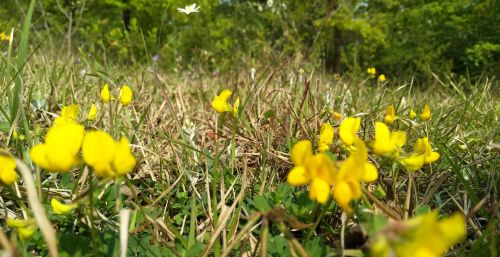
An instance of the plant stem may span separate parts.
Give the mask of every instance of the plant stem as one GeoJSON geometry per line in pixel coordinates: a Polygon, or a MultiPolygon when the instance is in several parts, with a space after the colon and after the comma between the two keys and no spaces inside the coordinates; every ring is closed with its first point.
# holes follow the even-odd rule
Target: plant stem
{"type": "Polygon", "coordinates": [[[411,191],[413,179],[413,173],[409,173],[408,181],[407,186],[407,191],[405,200],[404,213],[404,220],[408,219],[409,215],[409,211],[411,199],[411,191]]]}

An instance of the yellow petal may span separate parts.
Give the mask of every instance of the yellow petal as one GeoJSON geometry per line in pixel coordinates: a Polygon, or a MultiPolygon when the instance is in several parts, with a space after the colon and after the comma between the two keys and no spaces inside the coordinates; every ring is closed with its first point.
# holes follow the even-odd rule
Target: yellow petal
{"type": "Polygon", "coordinates": [[[132,101],[133,92],[132,91],[130,87],[126,85],[123,85],[120,90],[119,94],[119,98],[120,102],[123,106],[128,106],[132,101]]]}
{"type": "Polygon", "coordinates": [[[23,227],[29,225],[29,220],[17,219],[7,218],[6,223],[9,228],[16,228],[23,227]]]}
{"type": "Polygon", "coordinates": [[[406,132],[404,131],[394,131],[392,132],[391,133],[391,140],[395,147],[400,148],[402,148],[406,143],[406,132]]]}
{"type": "Polygon", "coordinates": [[[295,166],[289,173],[287,177],[287,181],[290,185],[295,186],[299,186],[308,184],[310,181],[309,175],[306,170],[303,166],[295,166]]]}
{"type": "Polygon", "coordinates": [[[443,240],[447,248],[453,245],[463,238],[466,234],[466,223],[465,218],[462,214],[456,213],[448,218],[441,220],[438,225],[438,229],[441,235],[441,240],[443,240]]]}
{"type": "Polygon", "coordinates": [[[73,154],[70,153],[67,149],[61,148],[52,148],[49,146],[48,150],[45,157],[47,161],[49,164],[49,169],[50,171],[61,172],[67,172],[77,164],[79,160],[77,156],[73,154]]]}
{"type": "Polygon", "coordinates": [[[110,96],[109,87],[107,83],[105,83],[100,93],[101,97],[102,100],[106,103],[108,103],[110,100],[110,96]]]}
{"type": "Polygon", "coordinates": [[[408,171],[415,171],[421,169],[424,164],[424,156],[423,154],[415,153],[405,158],[400,158],[399,161],[408,171]]]}
{"type": "Polygon", "coordinates": [[[432,152],[427,156],[426,154],[424,162],[425,164],[429,164],[434,162],[438,160],[440,158],[440,154],[437,152],[432,152]]]}
{"type": "Polygon", "coordinates": [[[227,90],[223,90],[219,95],[215,97],[211,104],[212,106],[218,113],[229,112],[233,110],[229,104],[227,102],[232,93],[231,91],[226,89],[227,90]]]}
{"type": "Polygon", "coordinates": [[[115,141],[110,135],[103,131],[91,131],[86,134],[83,142],[82,149],[82,154],[85,162],[94,169],[97,175],[105,177],[112,176],[114,172],[111,166],[112,161],[115,159],[116,150],[117,146],[115,141]]]}
{"type": "Polygon", "coordinates": [[[43,144],[36,144],[30,151],[30,156],[33,162],[38,166],[44,169],[49,169],[49,165],[47,160],[46,157],[47,149],[47,145],[43,144]]]}
{"type": "Polygon", "coordinates": [[[6,155],[0,155],[0,180],[4,182],[7,185],[11,185],[16,181],[18,177],[16,172],[15,171],[16,166],[15,159],[10,156],[6,155]]]}
{"type": "Polygon", "coordinates": [[[337,184],[336,184],[334,189],[333,192],[333,196],[336,202],[340,205],[342,209],[346,210],[350,210],[350,203],[352,199],[352,194],[350,186],[345,182],[341,182],[337,184]]]}
{"type": "Polygon", "coordinates": [[[384,123],[380,122],[376,122],[375,125],[375,140],[372,145],[374,153],[380,156],[383,156],[392,153],[394,150],[394,146],[391,141],[389,128],[384,123]]]}
{"type": "Polygon", "coordinates": [[[410,119],[414,119],[417,115],[415,111],[412,109],[410,109],[409,115],[410,119]]]}
{"type": "Polygon", "coordinates": [[[431,112],[430,108],[428,104],[425,104],[424,109],[421,115],[420,116],[421,119],[425,121],[429,120],[431,117],[431,112]]]}
{"type": "Polygon", "coordinates": [[[65,204],[61,202],[55,198],[52,198],[51,201],[51,206],[55,214],[61,215],[66,214],[77,208],[77,204],[65,204]]]}
{"type": "Polygon", "coordinates": [[[365,169],[363,181],[366,182],[372,182],[377,180],[378,178],[378,172],[374,164],[370,163],[366,162],[368,163],[365,163],[365,169]]]}
{"type": "Polygon", "coordinates": [[[31,227],[23,227],[18,229],[18,234],[21,239],[24,240],[28,239],[35,233],[36,229],[37,228],[33,227],[29,226],[31,227]]]}
{"type": "Polygon", "coordinates": [[[294,144],[291,151],[291,159],[295,166],[300,166],[305,165],[308,159],[312,157],[312,145],[310,141],[308,140],[301,140],[294,144]]]}
{"type": "Polygon", "coordinates": [[[135,158],[132,153],[131,150],[128,140],[124,137],[122,137],[120,141],[117,144],[116,154],[113,163],[114,168],[118,176],[119,175],[123,175],[131,171],[132,171],[136,164],[136,162],[135,158]]]}
{"type": "Polygon", "coordinates": [[[320,132],[320,137],[318,141],[318,146],[319,146],[318,150],[321,152],[329,150],[330,145],[333,143],[334,135],[334,130],[332,126],[328,123],[324,123],[321,125],[320,132]]]}
{"type": "Polygon", "coordinates": [[[396,118],[395,111],[395,109],[393,105],[391,105],[387,107],[386,111],[386,115],[384,121],[387,124],[392,124],[396,118]]]}
{"type": "Polygon", "coordinates": [[[91,120],[91,121],[96,119],[98,110],[97,109],[96,105],[95,104],[91,104],[91,105],[90,109],[86,118],[87,120],[91,120]]]}
{"type": "Polygon", "coordinates": [[[359,130],[360,126],[361,119],[358,117],[359,118],[348,117],[342,121],[339,127],[339,134],[340,138],[344,143],[345,144],[349,146],[352,145],[357,132],[359,130]]]}
{"type": "Polygon", "coordinates": [[[387,79],[385,75],[384,74],[380,74],[378,78],[379,81],[382,82],[386,81],[387,79]]]}
{"type": "Polygon", "coordinates": [[[330,193],[330,187],[328,183],[321,179],[313,179],[310,187],[309,194],[310,198],[317,201],[318,202],[323,204],[327,201],[330,193]]]}

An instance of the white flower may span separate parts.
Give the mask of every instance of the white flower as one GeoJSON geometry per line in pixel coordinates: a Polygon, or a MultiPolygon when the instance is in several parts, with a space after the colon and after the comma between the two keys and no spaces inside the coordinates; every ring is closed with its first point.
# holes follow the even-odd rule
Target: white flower
{"type": "Polygon", "coordinates": [[[178,11],[179,12],[187,14],[198,12],[199,12],[199,10],[200,6],[197,6],[195,2],[194,4],[188,5],[183,8],[179,8],[177,9],[178,11]]]}

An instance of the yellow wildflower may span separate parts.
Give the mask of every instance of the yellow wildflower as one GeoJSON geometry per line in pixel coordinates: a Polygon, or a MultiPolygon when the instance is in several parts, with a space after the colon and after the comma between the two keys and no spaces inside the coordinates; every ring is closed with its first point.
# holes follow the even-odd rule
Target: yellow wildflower
{"type": "Polygon", "coordinates": [[[134,168],[136,163],[135,157],[132,155],[128,140],[124,137],[118,142],[113,139],[110,135],[103,131],[93,131],[87,133],[83,141],[82,152],[85,162],[95,170],[96,174],[102,177],[114,177],[126,174],[134,168]]]}
{"type": "Polygon", "coordinates": [[[105,83],[100,93],[101,98],[103,102],[107,103],[115,99],[114,97],[110,95],[109,86],[107,83],[105,83]]]}
{"type": "Polygon", "coordinates": [[[341,114],[337,112],[333,112],[332,117],[333,119],[339,121],[342,117],[342,115],[341,114]]]}
{"type": "Polygon", "coordinates": [[[320,132],[320,136],[318,142],[318,149],[321,153],[322,152],[329,150],[330,146],[333,142],[334,136],[334,130],[332,126],[328,123],[324,123],[321,125],[320,132]]]}
{"type": "Polygon", "coordinates": [[[62,215],[66,214],[72,211],[76,208],[78,207],[78,205],[73,203],[74,204],[66,204],[61,202],[55,198],[52,198],[51,201],[51,206],[55,214],[62,215]]]}
{"type": "Polygon", "coordinates": [[[8,218],[6,222],[6,223],[9,228],[16,229],[20,238],[20,239],[24,240],[28,239],[33,235],[37,228],[37,225],[35,221],[36,220],[30,219],[25,220],[21,219],[14,219],[8,218]]]}
{"type": "Polygon", "coordinates": [[[350,146],[354,143],[354,139],[357,135],[356,134],[360,128],[361,120],[362,119],[358,118],[348,117],[342,121],[339,127],[339,134],[340,138],[343,142],[345,145],[350,146]]]}
{"type": "Polygon", "coordinates": [[[76,123],[66,123],[52,126],[46,134],[45,143],[36,145],[31,149],[30,154],[31,158],[35,164],[50,171],[61,172],[65,172],[69,170],[79,163],[78,153],[82,144],[84,133],[84,126],[76,123]]]}
{"type": "Polygon", "coordinates": [[[367,69],[367,73],[368,73],[370,77],[374,77],[376,74],[376,69],[373,67],[371,67],[367,69]]]}
{"type": "Polygon", "coordinates": [[[425,104],[424,109],[421,115],[420,116],[421,119],[425,121],[429,120],[431,117],[431,112],[430,108],[428,104],[425,104]]]}
{"type": "Polygon", "coordinates": [[[11,36],[6,34],[7,33],[1,32],[0,33],[0,40],[3,41],[11,41],[11,36]]]}
{"type": "Polygon", "coordinates": [[[406,142],[406,133],[403,131],[395,131],[391,132],[385,123],[379,122],[375,122],[375,140],[371,144],[372,149],[374,153],[380,156],[387,156],[393,154],[398,154],[402,147],[406,142]]]}
{"type": "Polygon", "coordinates": [[[313,155],[311,142],[307,140],[303,140],[298,142],[292,147],[291,158],[295,166],[288,175],[287,179],[288,183],[294,186],[306,185],[310,184],[309,195],[310,198],[320,203],[325,203],[329,198],[331,186],[334,182],[336,170],[332,160],[325,154],[321,153],[313,155]]]}
{"type": "Polygon", "coordinates": [[[86,118],[88,120],[92,121],[96,119],[98,110],[95,104],[91,104],[91,106],[86,118]]]}
{"type": "Polygon", "coordinates": [[[414,119],[417,115],[415,111],[412,109],[410,109],[409,115],[410,119],[414,119]]]}
{"type": "Polygon", "coordinates": [[[383,82],[387,80],[386,76],[384,74],[380,74],[378,78],[378,81],[383,82]]]}
{"type": "Polygon", "coordinates": [[[128,85],[123,85],[120,90],[119,95],[120,102],[123,106],[127,106],[131,103],[132,99],[133,93],[131,89],[128,85]]]}
{"type": "Polygon", "coordinates": [[[400,222],[393,224],[391,229],[387,230],[394,232],[389,235],[380,234],[379,238],[373,242],[370,257],[385,257],[389,256],[408,257],[439,257],[444,256],[447,250],[462,239],[466,234],[466,226],[465,217],[461,214],[456,213],[446,218],[438,220],[438,211],[432,211],[421,216],[415,217],[404,222],[400,222]]]}
{"type": "Polygon", "coordinates": [[[354,137],[354,146],[357,151],[352,152],[347,159],[341,164],[340,169],[335,179],[335,187],[333,192],[333,196],[335,200],[345,211],[350,212],[351,210],[350,204],[352,200],[356,200],[360,198],[362,194],[360,183],[363,182],[370,182],[375,181],[378,177],[378,173],[376,168],[373,164],[368,162],[368,155],[366,145],[359,137],[354,137]]]}
{"type": "Polygon", "coordinates": [[[227,90],[223,90],[220,94],[215,97],[211,104],[214,109],[219,113],[221,113],[231,111],[231,107],[227,102],[228,98],[232,95],[232,92],[231,91],[226,89],[227,90]]]}
{"type": "Polygon", "coordinates": [[[396,119],[397,118],[395,113],[395,109],[394,105],[391,105],[387,107],[386,111],[386,115],[384,119],[384,122],[389,125],[393,124],[393,123],[396,119]]]}
{"type": "Polygon", "coordinates": [[[7,153],[2,151],[1,153],[0,151],[0,180],[7,185],[11,185],[16,181],[18,177],[16,171],[15,173],[16,164],[15,159],[12,157],[7,153]]]}
{"type": "Polygon", "coordinates": [[[438,152],[432,151],[432,148],[427,137],[424,138],[421,138],[416,141],[413,147],[413,153],[409,157],[401,158],[400,157],[399,161],[407,170],[412,171],[418,170],[425,164],[429,164],[438,160],[440,156],[438,152]]]}
{"type": "Polygon", "coordinates": [[[16,131],[18,130],[14,130],[12,135],[14,139],[22,141],[25,140],[25,136],[24,134],[20,134],[16,131]]]}
{"type": "Polygon", "coordinates": [[[80,106],[77,104],[74,105],[64,106],[61,111],[61,116],[56,118],[53,123],[60,125],[60,124],[69,123],[78,123],[78,117],[80,106]]]}
{"type": "Polygon", "coordinates": [[[219,95],[217,95],[211,103],[212,107],[219,113],[227,112],[231,112],[233,116],[233,117],[237,118],[238,117],[238,113],[240,102],[239,96],[236,100],[232,107],[228,102],[228,100],[232,93],[231,91],[226,89],[222,91],[219,95]]]}

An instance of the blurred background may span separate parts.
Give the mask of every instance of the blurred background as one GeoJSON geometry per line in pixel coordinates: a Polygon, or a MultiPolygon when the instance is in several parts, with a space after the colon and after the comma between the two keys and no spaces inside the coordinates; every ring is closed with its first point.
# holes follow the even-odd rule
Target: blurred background
{"type": "MultiPolygon", "coordinates": [[[[433,78],[433,73],[477,79],[500,74],[500,0],[366,0],[362,1],[332,0],[247,0],[197,0],[185,1],[163,0],[37,0],[33,20],[31,47],[61,57],[72,57],[83,55],[117,64],[132,65],[154,64],[163,69],[174,72],[205,71],[215,73],[242,70],[287,62],[292,65],[305,66],[324,72],[353,74],[366,71],[367,67],[373,66],[390,77],[413,76],[417,81],[425,82],[433,78]],[[199,12],[186,14],[177,9],[194,3],[200,7],[199,12]]],[[[14,28],[14,44],[19,38],[20,30],[29,4],[29,0],[2,0],[0,4],[0,32],[9,33],[14,28]]]]}

